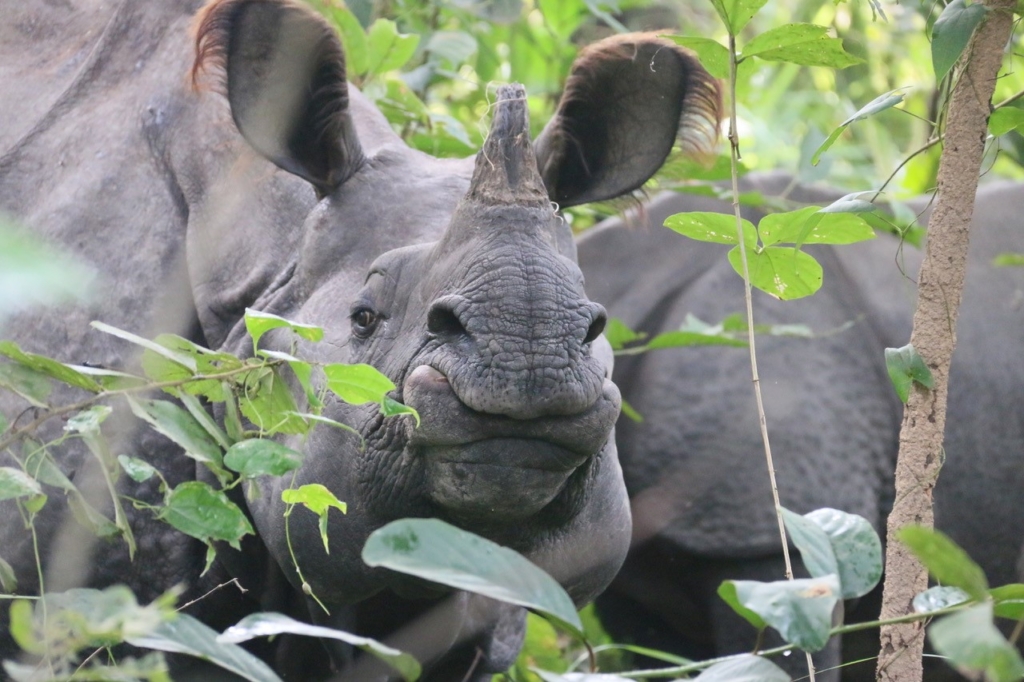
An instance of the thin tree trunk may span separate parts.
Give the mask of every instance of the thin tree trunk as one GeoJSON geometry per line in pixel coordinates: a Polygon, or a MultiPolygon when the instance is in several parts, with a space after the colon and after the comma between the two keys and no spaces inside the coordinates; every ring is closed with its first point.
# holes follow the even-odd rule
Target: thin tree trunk
{"type": "MultiPolygon", "coordinates": [[[[881,618],[886,619],[910,614],[912,597],[927,588],[927,571],[894,537],[895,531],[908,524],[933,525],[932,493],[941,465],[949,366],[956,339],[955,329],[964,279],[970,225],[995,81],[1012,28],[1012,0],[988,0],[989,15],[978,27],[961,61],[962,69],[951,97],[944,146],[939,166],[937,202],[928,225],[926,253],[919,275],[918,298],[910,341],[932,371],[934,383],[931,391],[915,384],[910,396],[902,424],[895,482],[895,505],[888,519],[886,569],[881,618]]],[[[889,682],[913,682],[922,680],[923,625],[919,622],[882,627],[877,680],[889,682]]]]}

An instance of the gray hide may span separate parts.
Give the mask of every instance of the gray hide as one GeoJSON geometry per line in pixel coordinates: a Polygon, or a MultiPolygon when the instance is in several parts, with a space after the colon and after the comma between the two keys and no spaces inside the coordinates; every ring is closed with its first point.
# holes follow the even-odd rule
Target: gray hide
{"type": "MultiPolygon", "coordinates": [[[[620,419],[617,441],[634,517],[634,537],[625,568],[601,602],[611,621],[649,645],[670,647],[700,658],[750,649],[753,632],[714,595],[720,581],[727,578],[782,579],[782,558],[745,349],[710,347],[668,350],[617,359],[615,377],[625,399],[645,417],[642,424],[620,419]]],[[[824,265],[824,287],[811,298],[784,303],[755,291],[755,323],[809,325],[817,335],[814,339],[757,337],[758,363],[782,505],[801,513],[828,506],[862,514],[884,535],[884,518],[891,505],[894,466],[902,411],[885,371],[883,349],[907,344],[921,252],[885,235],[851,247],[809,248],[824,265]]],[[[1005,183],[984,185],[977,199],[967,282],[958,328],[958,346],[951,373],[945,463],[936,492],[936,522],[982,564],[993,586],[1019,580],[1018,557],[1024,537],[1024,414],[1019,407],[1024,396],[1024,271],[990,265],[997,252],[1024,250],[1024,187],[1005,183]]],[[[711,323],[744,309],[741,281],[727,264],[724,247],[688,240],[660,226],[669,214],[695,210],[732,212],[722,201],[666,193],[651,203],[642,217],[600,225],[579,241],[579,255],[591,296],[632,327],[653,334],[677,328],[689,313],[711,323]]],[[[748,184],[770,197],[789,185],[789,177],[771,175],[748,178],[748,184]]],[[[791,199],[826,205],[838,197],[836,193],[798,187],[791,199]]],[[[820,656],[823,665],[837,662],[838,642],[820,656]]],[[[877,655],[877,635],[871,632],[863,656],[877,655]]],[[[874,662],[857,667],[873,678],[874,662]]]]}
{"type": "MultiPolygon", "coordinates": [[[[336,616],[328,622],[381,638],[404,626],[396,641],[435,667],[426,679],[480,679],[511,664],[522,639],[524,610],[456,594],[428,613],[444,591],[363,564],[358,555],[370,531],[403,516],[438,516],[520,550],[555,576],[581,606],[607,586],[626,554],[631,523],[611,430],[620,408],[599,306],[586,298],[570,231],[549,202],[566,206],[631,193],[661,166],[674,143],[699,147],[715,134],[718,88],[691,56],[651,35],[619,36],[585,52],[575,66],[557,115],[531,145],[522,87],[499,88],[490,137],[478,159],[441,160],[410,150],[360,93],[346,85],[341,46],[316,14],[291,1],[218,2],[205,9],[199,29],[200,79],[229,96],[189,89],[194,1],[26,3],[2,0],[0,76],[16,95],[0,105],[0,206],[40,237],[64,246],[100,270],[105,284],[90,306],[18,318],[2,332],[27,349],[114,368],[134,365],[131,348],[86,326],[94,318],[140,334],[176,332],[215,348],[251,353],[241,318],[246,306],[326,327],[326,340],[299,352],[322,362],[371,362],[400,386],[393,396],[419,409],[424,425],[416,430],[408,418],[383,420],[375,408],[328,404],[325,415],[356,427],[368,444],[337,430],[318,430],[305,442],[287,441],[307,454],[295,484],[319,481],[348,503],[348,514],[330,516],[331,555],[325,555],[315,523],[291,524],[292,543],[307,580],[336,616]]],[[[309,618],[285,544],[279,481],[267,480],[247,507],[259,534],[238,552],[223,548],[206,582],[199,580],[204,548],[139,511],[129,509],[140,552],[131,565],[121,545],[95,544],[64,516],[63,498],[54,490],[39,526],[49,590],[126,581],[145,601],[177,582],[197,593],[234,575],[250,590],[244,597],[226,588],[189,609],[215,627],[224,627],[248,611],[273,608],[309,618]]],[[[173,483],[197,477],[189,461],[158,436],[119,429],[115,448],[157,463],[173,483]]],[[[310,679],[331,669],[319,647],[291,649],[288,638],[261,653],[296,679],[310,679]]],[[[16,521],[0,527],[0,553],[16,567],[24,589],[36,589],[29,536],[16,521]]],[[[95,486],[96,474],[79,442],[56,453],[64,470],[82,487],[95,486]]],[[[122,481],[123,492],[137,499],[159,501],[156,485],[122,481]]],[[[289,336],[271,333],[265,347],[288,350],[289,336]]],[[[0,655],[9,656],[13,646],[0,621],[0,655]]],[[[352,653],[335,650],[331,666],[343,666],[352,653]]],[[[11,399],[0,406],[10,416],[24,408],[11,399]]],[[[1,518],[18,519],[9,502],[1,518]]],[[[365,669],[353,678],[376,679],[365,669]]]]}

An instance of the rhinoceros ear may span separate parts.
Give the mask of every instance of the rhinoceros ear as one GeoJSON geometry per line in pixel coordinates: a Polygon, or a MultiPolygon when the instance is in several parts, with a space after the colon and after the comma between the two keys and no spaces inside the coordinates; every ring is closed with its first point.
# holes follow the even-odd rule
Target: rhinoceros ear
{"type": "Polygon", "coordinates": [[[318,14],[291,0],[214,0],[198,14],[196,26],[196,60],[192,70],[193,84],[201,72],[211,68],[219,74],[221,89],[227,95],[233,117],[240,132],[257,151],[283,169],[312,182],[319,196],[327,195],[349,177],[362,160],[362,152],[351,121],[343,49],[333,29],[318,14]]]}
{"type": "Polygon", "coordinates": [[[539,167],[551,199],[562,207],[608,199],[636,190],[660,168],[677,142],[686,152],[708,152],[717,140],[722,105],[719,84],[690,52],[654,34],[626,34],[601,41],[585,48],[574,63],[557,113],[534,143],[539,167]]]}

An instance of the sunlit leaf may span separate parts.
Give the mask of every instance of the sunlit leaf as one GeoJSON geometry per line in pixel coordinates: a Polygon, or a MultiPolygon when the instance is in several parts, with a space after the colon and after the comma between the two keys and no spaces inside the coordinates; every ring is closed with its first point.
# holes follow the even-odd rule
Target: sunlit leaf
{"type": "Polygon", "coordinates": [[[325,551],[329,553],[329,545],[327,531],[328,512],[331,507],[335,508],[344,513],[348,512],[346,503],[338,500],[334,494],[321,484],[306,484],[296,489],[290,488],[282,491],[281,497],[283,502],[290,505],[301,504],[319,517],[319,528],[325,551]]]}
{"type": "Polygon", "coordinates": [[[363,562],[372,567],[379,566],[441,584],[533,609],[555,620],[578,636],[582,636],[582,624],[571,599],[557,582],[519,553],[437,519],[402,519],[390,523],[370,534],[362,553],[363,562]]]}
{"type": "Polygon", "coordinates": [[[937,83],[943,80],[960,57],[976,27],[986,15],[987,9],[982,2],[973,2],[968,5],[964,0],[952,0],[944,8],[932,27],[932,61],[937,83]]]}
{"type": "Polygon", "coordinates": [[[766,4],[767,0],[711,0],[713,6],[731,35],[737,36],[755,14],[766,4]]]}
{"type": "Polygon", "coordinates": [[[330,364],[323,367],[327,382],[328,388],[340,398],[350,404],[358,405],[372,402],[381,403],[387,392],[395,389],[394,383],[387,377],[370,365],[364,364],[347,365],[343,364],[330,364]]]}
{"type": "Polygon", "coordinates": [[[308,432],[309,426],[304,420],[296,416],[297,406],[290,388],[276,369],[265,368],[260,370],[255,370],[247,375],[243,387],[243,394],[239,396],[239,406],[243,415],[259,428],[262,432],[269,434],[277,433],[302,434],[308,432]]]}
{"type": "MultiPolygon", "coordinates": [[[[665,221],[664,226],[685,236],[701,241],[733,245],[738,244],[736,218],[731,215],[707,212],[689,212],[676,214],[668,217],[665,221]]],[[[753,249],[757,243],[757,232],[753,224],[743,218],[741,222],[745,241],[749,249],[753,249]]]]}
{"type": "Polygon", "coordinates": [[[1024,253],[1017,253],[1005,252],[999,254],[993,258],[992,263],[993,265],[1002,267],[1009,266],[1024,266],[1024,253]]]}
{"type": "Polygon", "coordinates": [[[376,657],[399,671],[403,679],[412,682],[418,678],[421,670],[419,662],[412,656],[374,640],[331,628],[307,624],[278,613],[258,613],[249,615],[217,637],[217,642],[237,644],[259,637],[270,637],[285,633],[343,641],[376,657]]]}
{"type": "Polygon", "coordinates": [[[417,411],[413,408],[395,400],[389,397],[385,396],[381,403],[381,414],[386,417],[390,417],[404,415],[409,415],[413,417],[417,428],[420,424],[420,417],[417,411]]]}
{"type": "Polygon", "coordinates": [[[294,322],[270,313],[260,312],[246,307],[244,318],[246,328],[253,341],[254,349],[258,347],[259,340],[268,331],[279,328],[288,328],[302,338],[312,342],[319,342],[323,337],[323,328],[316,326],[294,322]]]}
{"type": "MultiPolygon", "coordinates": [[[[820,264],[811,256],[805,252],[786,247],[769,246],[758,253],[747,251],[748,262],[751,285],[781,300],[792,300],[808,296],[816,292],[821,286],[823,279],[823,272],[820,264]]],[[[738,246],[729,251],[728,258],[735,271],[743,277],[741,256],[738,246]]]]}
{"type": "Polygon", "coordinates": [[[752,581],[725,581],[735,586],[736,600],[746,609],[757,614],[765,623],[778,631],[784,639],[809,652],[815,652],[824,647],[829,638],[833,610],[841,595],[838,576],[832,575],[809,579],[785,580],[767,583],[752,581]]]}
{"type": "Polygon", "coordinates": [[[228,449],[224,456],[224,465],[240,474],[244,478],[253,478],[267,475],[280,476],[301,466],[304,455],[270,439],[248,439],[235,444],[228,449]]]}
{"type": "Polygon", "coordinates": [[[239,549],[239,541],[243,535],[254,533],[252,526],[240,508],[228,499],[223,492],[215,490],[205,483],[197,481],[188,481],[177,486],[169,495],[165,506],[159,511],[158,516],[175,528],[186,534],[208,543],[217,540],[228,542],[234,549],[239,549]]]}
{"type": "Polygon", "coordinates": [[[332,3],[330,6],[312,5],[320,8],[329,15],[340,32],[345,51],[347,72],[354,77],[361,76],[368,70],[369,58],[366,34],[357,17],[346,7],[337,5],[332,3]]]}
{"type": "Polygon", "coordinates": [[[1006,106],[993,111],[989,118],[988,125],[990,133],[994,136],[999,136],[1020,128],[1024,125],[1024,109],[1006,106]]]}
{"type": "Polygon", "coordinates": [[[739,615],[749,622],[754,628],[760,631],[764,629],[767,625],[761,615],[745,606],[738,595],[736,581],[726,580],[721,583],[717,590],[717,594],[739,615]]]}
{"type": "Polygon", "coordinates": [[[687,48],[696,53],[704,67],[713,77],[724,80],[729,78],[730,62],[728,48],[713,39],[683,36],[667,35],[665,37],[679,45],[687,48]]]}
{"type": "Polygon", "coordinates": [[[1006,585],[991,589],[989,593],[994,602],[994,612],[996,616],[1017,621],[1024,617],[1024,584],[1017,583],[1006,585]]]}
{"type": "Polygon", "coordinates": [[[961,588],[972,597],[980,600],[986,598],[988,591],[988,585],[984,572],[961,548],[940,531],[920,526],[907,526],[897,531],[897,539],[909,548],[914,555],[920,560],[934,577],[944,585],[961,588]]]}
{"type": "Polygon", "coordinates": [[[782,243],[801,245],[818,243],[825,244],[849,244],[875,238],[874,230],[860,216],[847,212],[826,212],[818,207],[810,206],[790,212],[769,214],[762,218],[756,229],[764,246],[782,243]]]}
{"type": "Polygon", "coordinates": [[[399,34],[395,22],[385,19],[378,19],[369,27],[367,44],[368,50],[368,65],[367,72],[369,76],[400,68],[413,56],[419,41],[419,36],[412,34],[399,34]]]}
{"type": "Polygon", "coordinates": [[[742,58],[755,56],[770,61],[781,61],[806,66],[821,66],[841,69],[864,61],[846,52],[843,48],[841,39],[829,37],[827,27],[803,23],[791,23],[771,29],[749,41],[744,47],[742,58]]]}
{"type": "Polygon", "coordinates": [[[871,116],[879,112],[893,107],[902,102],[907,88],[898,88],[877,97],[859,110],[855,114],[844,121],[835,129],[830,134],[814,153],[811,160],[812,165],[817,165],[822,154],[829,149],[842,133],[851,123],[871,116]]]}

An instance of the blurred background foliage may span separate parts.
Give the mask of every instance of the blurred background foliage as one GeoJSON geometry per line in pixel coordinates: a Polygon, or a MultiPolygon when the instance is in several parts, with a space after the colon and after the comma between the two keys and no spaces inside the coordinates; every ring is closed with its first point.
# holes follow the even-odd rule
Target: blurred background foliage
{"type": "MultiPolygon", "coordinates": [[[[526,85],[535,135],[552,115],[572,60],[583,46],[604,36],[631,30],[653,30],[727,40],[709,1],[677,0],[348,0],[309,0],[340,27],[348,53],[350,78],[379,106],[399,133],[413,146],[438,156],[463,156],[476,152],[485,134],[495,83],[515,81],[526,85]]],[[[933,188],[940,148],[936,145],[899,166],[934,135],[934,123],[947,93],[933,78],[929,39],[930,26],[943,8],[942,2],[885,2],[810,0],[786,3],[770,1],[743,32],[747,40],[766,30],[796,21],[828,26],[863,63],[841,70],[751,60],[739,71],[738,98],[742,156],[746,169],[790,171],[806,182],[826,182],[853,192],[877,188],[896,171],[888,190],[895,197],[917,195],[933,188]],[[902,105],[851,125],[815,167],[810,164],[811,154],[832,130],[872,99],[901,87],[906,97],[902,105]]],[[[986,176],[1024,178],[1024,138],[1014,130],[994,140],[984,170],[986,176]]],[[[996,103],[1017,95],[1024,87],[1016,35],[996,91],[996,103]]],[[[674,186],[697,171],[688,164],[672,163],[652,183],[652,188],[674,186]]],[[[578,228],[615,211],[615,206],[575,209],[569,217],[578,228]]],[[[721,177],[721,173],[703,173],[705,181],[721,177]]]]}

